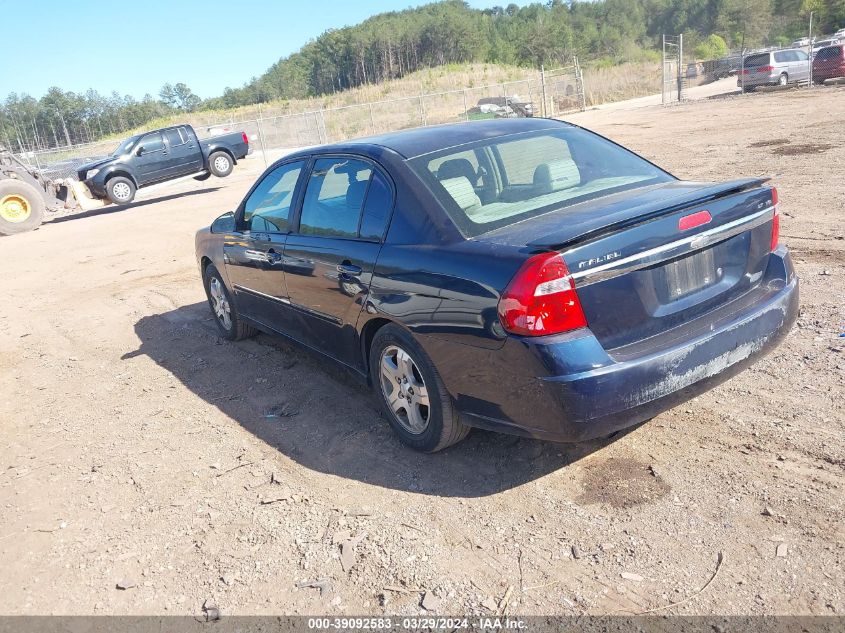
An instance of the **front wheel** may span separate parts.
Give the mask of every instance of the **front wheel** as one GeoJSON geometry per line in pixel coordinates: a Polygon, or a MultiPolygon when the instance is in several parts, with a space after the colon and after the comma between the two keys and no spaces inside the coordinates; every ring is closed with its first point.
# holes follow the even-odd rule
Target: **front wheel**
{"type": "Polygon", "coordinates": [[[460,441],[466,437],[470,429],[461,422],[450,397],[436,368],[425,352],[407,331],[393,324],[388,324],[377,331],[370,352],[370,375],[383,409],[392,428],[402,442],[413,449],[425,452],[436,452],[460,441]]]}
{"type": "Polygon", "coordinates": [[[219,331],[223,337],[229,340],[239,340],[253,336],[257,333],[255,329],[242,321],[219,272],[213,264],[209,264],[204,271],[203,280],[209,304],[219,331]]]}
{"type": "Polygon", "coordinates": [[[9,178],[0,180],[0,235],[11,235],[36,229],[42,222],[46,206],[43,193],[30,184],[21,180],[9,178]]]}
{"type": "Polygon", "coordinates": [[[106,185],[106,194],[110,201],[115,204],[127,204],[132,202],[136,192],[136,188],[134,182],[128,178],[119,176],[109,179],[106,185]]]}
{"type": "Polygon", "coordinates": [[[218,151],[211,154],[208,160],[210,172],[218,177],[224,177],[229,175],[233,169],[233,160],[226,152],[218,151]]]}

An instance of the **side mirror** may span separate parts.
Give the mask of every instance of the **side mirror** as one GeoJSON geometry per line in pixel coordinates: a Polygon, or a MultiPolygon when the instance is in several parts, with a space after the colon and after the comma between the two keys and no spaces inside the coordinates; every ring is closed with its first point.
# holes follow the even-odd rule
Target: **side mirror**
{"type": "Polygon", "coordinates": [[[215,219],[211,226],[211,233],[223,233],[234,232],[236,228],[235,221],[234,212],[228,212],[215,219]]]}
{"type": "Polygon", "coordinates": [[[135,155],[137,156],[141,156],[144,152],[144,147],[142,146],[138,146],[135,151],[135,155]]]}

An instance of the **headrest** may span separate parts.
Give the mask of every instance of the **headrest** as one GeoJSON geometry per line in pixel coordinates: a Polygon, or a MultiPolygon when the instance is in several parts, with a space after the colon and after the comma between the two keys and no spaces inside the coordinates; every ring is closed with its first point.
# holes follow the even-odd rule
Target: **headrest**
{"type": "Polygon", "coordinates": [[[535,170],[533,178],[534,187],[540,193],[548,193],[568,188],[580,184],[581,177],[577,166],[572,159],[560,159],[560,160],[539,164],[535,170]]]}
{"type": "Polygon", "coordinates": [[[444,161],[437,170],[437,176],[440,181],[461,177],[467,178],[471,184],[477,183],[477,174],[470,161],[464,158],[459,159],[452,159],[444,161]]]}

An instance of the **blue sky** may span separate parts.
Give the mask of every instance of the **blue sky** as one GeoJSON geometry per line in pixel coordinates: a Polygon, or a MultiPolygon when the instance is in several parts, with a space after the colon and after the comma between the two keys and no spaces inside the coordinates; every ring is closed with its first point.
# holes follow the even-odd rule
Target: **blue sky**
{"type": "MultiPolygon", "coordinates": [[[[70,2],[51,0],[0,0],[0,15],[5,26],[15,25],[17,34],[30,34],[17,55],[11,55],[9,46],[0,57],[0,100],[13,91],[40,97],[53,85],[67,91],[84,92],[91,87],[105,94],[114,90],[140,98],[147,92],[156,97],[162,84],[184,82],[202,98],[220,95],[226,86],[238,87],[326,30],[355,24],[377,13],[422,5],[427,2],[408,0],[173,0],[76,0],[70,2]]],[[[469,5],[478,8],[509,4],[504,0],[470,0],[469,5]]]]}

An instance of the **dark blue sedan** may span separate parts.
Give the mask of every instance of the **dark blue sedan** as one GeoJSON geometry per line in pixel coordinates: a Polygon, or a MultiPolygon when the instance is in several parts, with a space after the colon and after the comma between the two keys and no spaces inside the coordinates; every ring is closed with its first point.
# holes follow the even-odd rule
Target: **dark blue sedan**
{"type": "Polygon", "coordinates": [[[416,129],[305,150],[281,158],[260,177],[238,208],[197,233],[196,251],[209,301],[222,336],[235,341],[261,331],[290,338],[353,369],[373,385],[388,421],[403,442],[422,451],[438,451],[460,440],[474,427],[570,443],[606,435],[643,421],[720,383],[774,348],[786,335],[798,312],[798,285],[787,249],[778,243],[778,191],[756,178],[718,184],[682,181],[613,142],[577,126],[545,119],[504,119],[416,129]]]}

